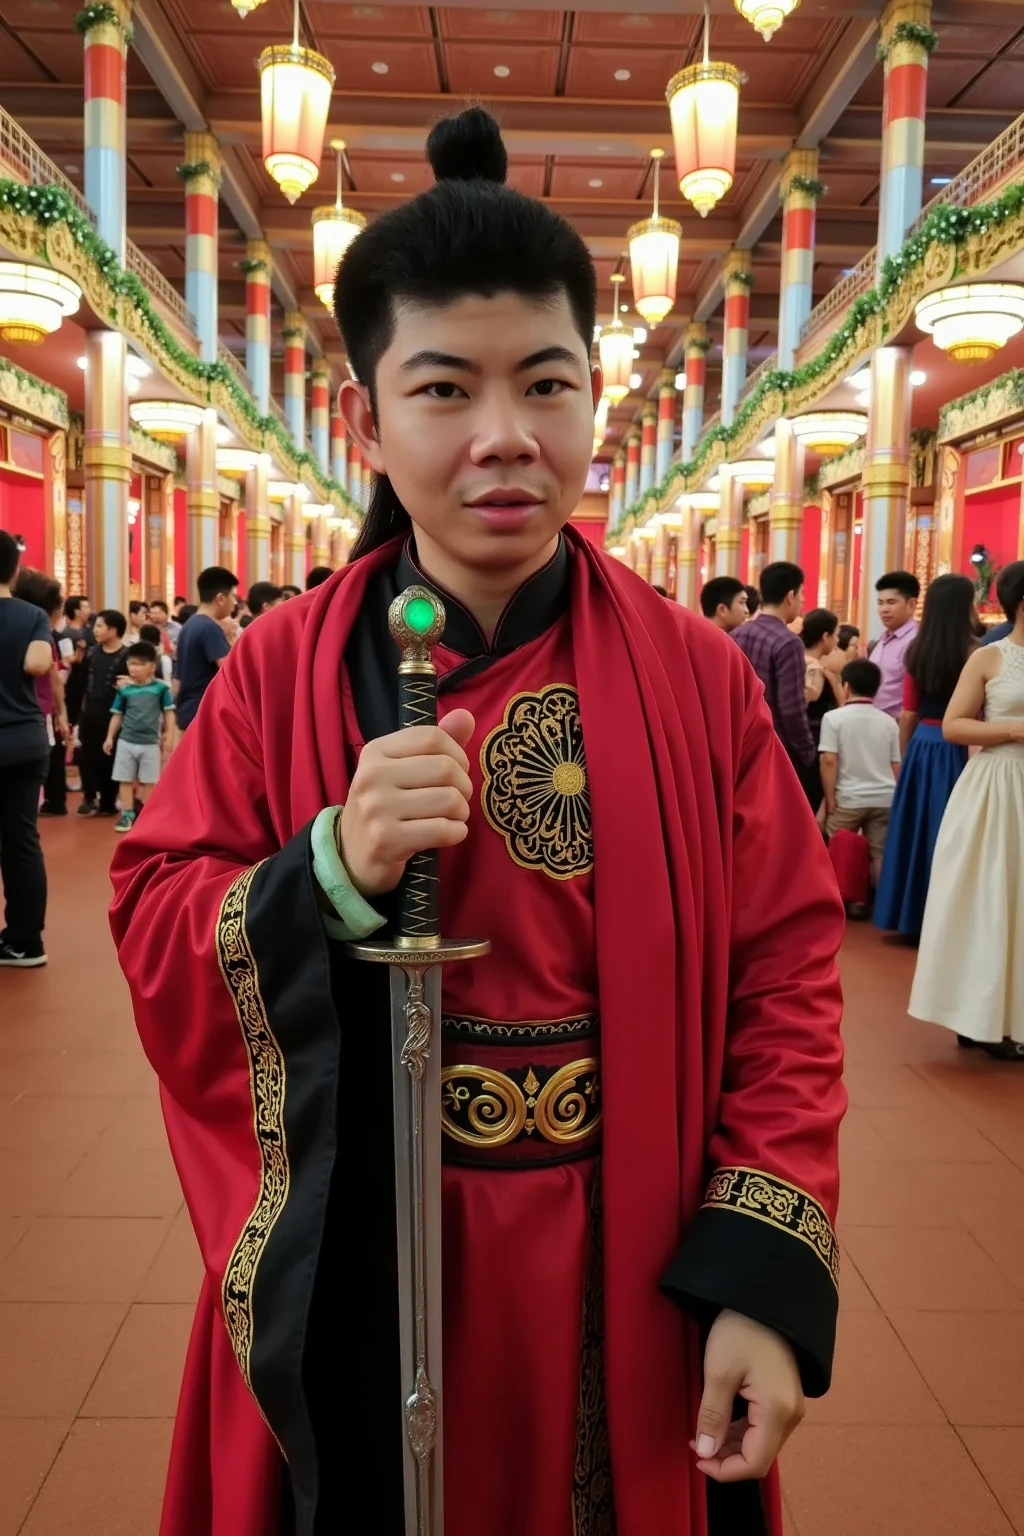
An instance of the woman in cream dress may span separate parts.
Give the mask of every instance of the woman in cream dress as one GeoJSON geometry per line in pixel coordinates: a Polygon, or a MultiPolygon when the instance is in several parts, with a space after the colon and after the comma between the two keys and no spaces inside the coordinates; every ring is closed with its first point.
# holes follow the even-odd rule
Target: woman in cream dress
{"type": "Polygon", "coordinates": [[[955,1030],[963,1045],[980,1044],[998,1058],[1024,1062],[1024,562],[1014,562],[1002,571],[996,591],[1014,631],[1004,640],[978,649],[968,660],[943,721],[945,740],[982,749],[968,764],[952,792],[938,835],[909,1010],[911,1016],[955,1030]]]}

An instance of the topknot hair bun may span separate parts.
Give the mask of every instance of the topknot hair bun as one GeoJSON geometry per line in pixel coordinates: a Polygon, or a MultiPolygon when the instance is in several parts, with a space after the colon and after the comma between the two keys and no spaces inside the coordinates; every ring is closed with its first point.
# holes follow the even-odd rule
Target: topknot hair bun
{"type": "Polygon", "coordinates": [[[438,182],[449,180],[482,180],[500,184],[506,182],[508,159],[498,124],[490,114],[480,107],[472,107],[456,115],[442,119],[435,124],[427,138],[426,155],[438,182]]]}

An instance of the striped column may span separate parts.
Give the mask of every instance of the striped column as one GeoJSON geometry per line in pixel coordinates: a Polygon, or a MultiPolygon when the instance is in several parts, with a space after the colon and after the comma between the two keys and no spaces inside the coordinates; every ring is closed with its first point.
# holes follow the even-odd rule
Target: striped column
{"type": "Polygon", "coordinates": [[[262,454],[256,465],[248,474],[246,482],[246,516],[247,578],[250,588],[253,582],[271,580],[270,544],[271,526],[268,495],[268,460],[262,454]]]}
{"type": "Polygon", "coordinates": [[[252,385],[253,395],[260,414],[266,416],[270,410],[270,322],[271,300],[271,252],[269,244],[261,238],[247,241],[245,266],[246,288],[246,369],[252,385]]]}
{"type": "Polygon", "coordinates": [[[669,533],[663,523],[659,522],[655,539],[653,545],[651,571],[651,584],[667,588],[668,566],[668,549],[669,533]]]}
{"type": "Polygon", "coordinates": [[[727,254],[724,264],[724,318],[721,420],[723,425],[731,427],[742,395],[747,375],[749,342],[751,257],[749,251],[733,250],[727,254]]]}
{"type": "Polygon", "coordinates": [[[638,500],[640,479],[640,458],[641,436],[639,429],[634,426],[628,430],[625,438],[626,450],[625,488],[624,495],[626,513],[632,510],[638,500]]]}
{"type": "Polygon", "coordinates": [[[347,489],[348,480],[347,471],[347,453],[346,430],[344,419],[336,408],[331,415],[330,424],[331,475],[343,488],[347,489]]]}
{"type": "Polygon", "coordinates": [[[720,471],[720,501],[715,542],[715,576],[728,576],[739,577],[741,535],[744,509],[744,488],[742,482],[735,478],[725,464],[720,471]]]}
{"type": "Polygon", "coordinates": [[[284,408],[286,423],[297,449],[304,452],[306,445],[305,422],[305,382],[307,325],[300,311],[286,311],[282,333],[284,343],[284,408]]]}
{"type": "Polygon", "coordinates": [[[671,464],[674,451],[676,396],[674,373],[670,370],[665,370],[659,375],[658,392],[657,437],[655,468],[655,477],[659,484],[663,481],[671,464]]]}
{"type": "Polygon", "coordinates": [[[692,459],[703,427],[706,368],[706,354],[710,343],[708,329],[704,323],[690,323],[685,334],[685,371],[686,381],[683,401],[681,457],[684,463],[692,459]]]}
{"type": "Polygon", "coordinates": [[[187,553],[186,570],[189,601],[198,601],[197,578],[203,569],[219,564],[219,524],[220,498],[217,485],[216,460],[216,437],[217,417],[214,409],[208,408],[203,411],[203,419],[189,436],[186,448],[187,504],[187,553]]]}
{"type": "Polygon", "coordinates": [[[218,521],[218,554],[217,563],[231,571],[237,571],[238,561],[238,539],[237,535],[238,515],[237,501],[233,498],[227,502],[219,492],[218,521]]]}
{"type": "Polygon", "coordinates": [[[682,505],[682,526],[678,537],[677,552],[677,603],[694,612],[698,606],[698,558],[701,526],[698,512],[684,501],[682,505]]]}
{"type": "Polygon", "coordinates": [[[330,474],[330,364],[324,359],[315,359],[312,364],[311,375],[311,432],[313,453],[325,474],[330,474]]]}
{"type": "Polygon", "coordinates": [[[286,570],[285,539],[285,524],[286,508],[282,507],[278,519],[271,517],[270,554],[270,580],[279,587],[289,580],[286,570]]]}
{"type": "Polygon", "coordinates": [[[656,405],[649,403],[643,407],[641,418],[641,436],[639,482],[639,492],[641,496],[653,487],[655,480],[655,468],[657,441],[658,409],[656,405]]]}
{"type": "Polygon", "coordinates": [[[626,464],[625,451],[621,448],[614,453],[609,480],[609,525],[612,531],[617,530],[623,521],[625,513],[625,484],[626,464]]]}
{"type": "Polygon", "coordinates": [[[218,349],[218,210],[220,167],[219,151],[216,139],[208,133],[185,132],[185,164],[182,168],[185,190],[186,264],[185,288],[186,302],[193,316],[200,347],[200,359],[204,362],[216,362],[218,349]]]}
{"type": "Polygon", "coordinates": [[[775,425],[775,480],[770,494],[769,513],[769,563],[782,560],[798,562],[803,515],[805,472],[805,451],[793,432],[792,423],[781,417],[775,425]]]}
{"type": "Polygon", "coordinates": [[[129,583],[127,502],[132,471],[125,378],[126,341],[120,333],[103,330],[86,331],[85,421],[83,450],[88,588],[94,610],[111,607],[127,613],[129,583]]]}
{"type": "Polygon", "coordinates": [[[304,588],[306,571],[306,536],[303,512],[303,499],[297,495],[291,495],[284,504],[284,553],[285,583],[304,588]]]}
{"type": "Polygon", "coordinates": [[[327,525],[327,513],[320,513],[312,525],[311,562],[313,566],[332,566],[330,530],[327,525]]]}
{"type": "Polygon", "coordinates": [[[97,233],[112,247],[123,267],[126,253],[125,207],[126,203],[126,32],[130,19],[130,6],[126,0],[114,0],[113,9],[118,13],[117,21],[104,21],[89,28],[84,37],[84,184],[86,201],[96,220],[97,233]]]}
{"type": "Polygon", "coordinates": [[[362,507],[362,459],[361,452],[354,438],[348,444],[348,490],[350,496],[357,506],[362,507]]]}
{"type": "Polygon", "coordinates": [[[863,482],[863,541],[858,622],[863,634],[874,638],[880,631],[875,604],[875,583],[886,571],[903,568],[906,519],[910,496],[911,470],[909,440],[911,417],[911,350],[903,347],[878,347],[872,361],[871,397],[863,482]]]}
{"type": "Polygon", "coordinates": [[[881,20],[881,41],[885,56],[879,227],[877,249],[879,274],[886,258],[900,250],[908,229],[921,211],[922,201],[928,59],[928,49],[920,42],[899,39],[900,26],[909,23],[930,29],[932,12],[931,0],[890,0],[881,20]]]}
{"type": "Polygon", "coordinates": [[[784,160],[781,181],[783,204],[783,234],[779,326],[778,367],[787,371],[793,368],[803,326],[811,313],[817,194],[818,151],[814,149],[793,149],[784,160]]]}

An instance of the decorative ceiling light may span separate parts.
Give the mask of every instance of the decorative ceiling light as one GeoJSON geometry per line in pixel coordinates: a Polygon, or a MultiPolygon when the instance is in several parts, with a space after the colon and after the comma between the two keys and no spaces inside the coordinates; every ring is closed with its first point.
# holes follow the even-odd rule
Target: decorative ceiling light
{"type": "Polygon", "coordinates": [[[682,230],[680,223],[659,215],[659,186],[660,162],[666,152],[658,147],[650,152],[654,167],[653,216],[631,226],[627,233],[635,309],[649,325],[658,325],[672,309],[676,295],[678,262],[682,230]]]}
{"type": "Polygon", "coordinates": [[[737,11],[750,23],[765,41],[769,41],[782,24],[799,6],[800,0],[734,0],[737,11]]]}
{"type": "MultiPolygon", "coordinates": [[[[745,489],[756,491],[768,490],[775,482],[775,464],[768,458],[739,460],[722,466],[722,470],[727,470],[732,478],[742,484],[745,489]]],[[[709,490],[720,490],[722,482],[720,470],[709,482],[709,490]]]]}
{"type": "Polygon", "coordinates": [[[217,472],[229,478],[241,480],[245,478],[248,473],[259,465],[262,455],[255,451],[242,448],[226,447],[217,449],[215,458],[217,472]]]}
{"type": "Polygon", "coordinates": [[[203,419],[203,408],[188,402],[161,400],[133,401],[129,406],[130,418],[139,428],[161,441],[176,443],[189,436],[200,424],[203,419]]]}
{"type": "Polygon", "coordinates": [[[679,504],[694,511],[703,512],[709,512],[719,509],[720,499],[717,493],[708,491],[688,494],[679,499],[679,504]]]}
{"type": "Polygon", "coordinates": [[[338,268],[348,248],[368,222],[360,212],[344,208],[342,180],[343,173],[342,156],[345,146],[344,139],[333,139],[330,146],[336,151],[336,204],[315,209],[312,214],[314,269],[314,292],[328,310],[332,309],[335,284],[338,268]]]}
{"type": "Polygon", "coordinates": [[[611,279],[613,286],[613,321],[601,329],[598,340],[600,361],[603,377],[603,390],[613,404],[619,404],[629,393],[633,358],[633,333],[622,325],[619,309],[619,286],[625,280],[621,273],[613,273],[611,279]]]}
{"type": "Polygon", "coordinates": [[[0,339],[13,343],[37,345],[59,329],[64,317],[77,312],[82,296],[81,290],[73,281],[49,267],[13,261],[0,261],[0,339]]]}
{"type": "Polygon", "coordinates": [[[595,455],[604,442],[607,432],[607,422],[611,401],[607,394],[602,394],[595,411],[593,451],[595,455]]]}
{"type": "Polygon", "coordinates": [[[262,0],[231,0],[232,7],[237,12],[240,17],[244,19],[255,9],[265,2],[262,0]]]}
{"type": "Polygon", "coordinates": [[[793,432],[798,441],[806,448],[824,457],[831,457],[843,452],[865,436],[868,424],[868,417],[860,412],[820,410],[803,414],[792,419],[793,432]]]}
{"type": "Polygon", "coordinates": [[[314,183],[319,173],[324,134],[335,77],[334,68],[326,57],[299,44],[299,0],[295,0],[293,40],[290,45],[271,46],[261,52],[257,65],[261,82],[262,153],[265,167],[291,204],[314,183]]]}
{"type": "Polygon", "coordinates": [[[645,540],[651,539],[652,540],[657,537],[658,527],[656,523],[650,522],[635,530],[635,537],[645,540]]]}
{"type": "Polygon", "coordinates": [[[310,501],[306,501],[303,506],[302,514],[305,519],[309,521],[314,521],[322,514],[332,514],[334,510],[333,506],[328,503],[322,503],[310,501]]]}
{"type": "Polygon", "coordinates": [[[1024,287],[1015,284],[981,283],[953,286],[925,297],[916,306],[915,317],[918,327],[931,335],[936,346],[957,361],[964,363],[981,363],[987,361],[1024,327],[1024,287]]]}
{"type": "Polygon", "coordinates": [[[705,8],[704,61],[687,66],[670,80],[666,92],[670,113],[680,191],[705,218],[732,186],[735,169],[739,91],[745,75],[731,64],[711,62],[709,58],[710,16],[705,8]]]}
{"type": "Polygon", "coordinates": [[[293,496],[298,496],[304,498],[307,494],[305,487],[298,483],[279,480],[268,480],[268,500],[274,503],[283,503],[293,496]]]}

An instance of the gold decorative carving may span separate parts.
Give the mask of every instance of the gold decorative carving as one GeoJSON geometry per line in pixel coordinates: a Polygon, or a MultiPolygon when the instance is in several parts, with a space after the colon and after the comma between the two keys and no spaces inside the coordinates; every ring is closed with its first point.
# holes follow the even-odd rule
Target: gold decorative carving
{"type": "Polygon", "coordinates": [[[7,359],[0,357],[0,403],[34,422],[57,428],[66,428],[70,422],[66,395],[52,386],[10,363],[7,359]]]}
{"type": "Polygon", "coordinates": [[[467,1147],[496,1149],[533,1134],[553,1145],[566,1149],[593,1137],[601,1123],[599,1067],[597,1057],[587,1057],[557,1068],[542,1082],[532,1064],[518,1074],[522,1081],[509,1073],[479,1065],[459,1064],[442,1069],[442,1132],[452,1140],[467,1147]]]}
{"type": "Polygon", "coordinates": [[[740,1167],[719,1169],[712,1178],[705,1194],[703,1209],[729,1210],[766,1223],[806,1244],[817,1256],[828,1270],[834,1285],[838,1288],[840,1259],[837,1240],[829,1218],[820,1203],[800,1188],[761,1170],[740,1167]]]}

